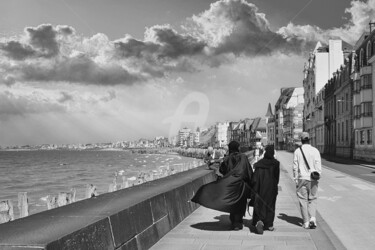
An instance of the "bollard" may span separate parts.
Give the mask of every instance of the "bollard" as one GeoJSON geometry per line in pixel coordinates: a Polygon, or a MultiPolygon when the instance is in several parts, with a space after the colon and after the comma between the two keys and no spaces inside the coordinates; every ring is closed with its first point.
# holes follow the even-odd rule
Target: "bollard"
{"type": "Polygon", "coordinates": [[[4,223],[15,220],[14,219],[14,216],[13,205],[11,200],[3,200],[5,201],[0,201],[0,224],[3,223],[4,223]]]}
{"type": "Polygon", "coordinates": [[[70,196],[71,202],[72,203],[76,201],[76,188],[72,188],[70,193],[71,197],[70,196]]]}
{"type": "Polygon", "coordinates": [[[57,207],[60,207],[68,204],[68,196],[66,192],[61,192],[58,194],[57,201],[57,207]]]}
{"type": "Polygon", "coordinates": [[[27,192],[19,192],[18,195],[18,206],[20,217],[21,218],[25,217],[29,215],[28,207],[28,203],[27,192]]]}
{"type": "Polygon", "coordinates": [[[49,195],[48,194],[47,201],[47,208],[48,210],[58,207],[57,202],[57,198],[55,196],[49,195]]]}
{"type": "Polygon", "coordinates": [[[91,184],[87,184],[86,187],[85,199],[86,198],[91,198],[97,196],[98,196],[97,190],[95,189],[97,189],[96,186],[95,186],[91,184]]]}

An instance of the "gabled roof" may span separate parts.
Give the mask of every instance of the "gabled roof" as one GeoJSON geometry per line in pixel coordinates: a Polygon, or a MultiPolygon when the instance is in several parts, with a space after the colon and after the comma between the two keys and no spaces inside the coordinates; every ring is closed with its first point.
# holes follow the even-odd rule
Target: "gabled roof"
{"type": "Polygon", "coordinates": [[[295,87],[290,87],[288,88],[282,88],[281,90],[281,94],[275,106],[279,108],[283,105],[287,103],[290,99],[294,91],[295,87]]]}

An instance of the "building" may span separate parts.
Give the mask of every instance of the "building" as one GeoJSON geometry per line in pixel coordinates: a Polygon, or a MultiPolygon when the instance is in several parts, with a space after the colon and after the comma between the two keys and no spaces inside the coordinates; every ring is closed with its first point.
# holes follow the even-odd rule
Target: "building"
{"type": "Polygon", "coordinates": [[[289,147],[293,146],[296,142],[294,138],[298,138],[299,134],[302,129],[298,127],[298,119],[302,120],[302,107],[304,103],[304,88],[300,87],[290,87],[288,88],[281,88],[280,96],[278,100],[275,105],[275,145],[276,149],[286,149],[289,147]],[[293,122],[296,121],[296,124],[293,122]]]}
{"type": "Polygon", "coordinates": [[[229,141],[232,141],[237,139],[235,133],[235,131],[234,131],[237,126],[239,122],[229,122],[229,124],[227,132],[227,137],[229,141]]]}
{"type": "Polygon", "coordinates": [[[325,136],[324,140],[325,142],[324,153],[330,155],[335,155],[336,153],[336,104],[335,89],[334,79],[330,79],[326,85],[325,84],[324,97],[324,114],[325,132],[325,136]]]}
{"type": "Polygon", "coordinates": [[[371,29],[374,24],[370,23],[370,32],[365,32],[360,38],[355,45],[355,61],[354,70],[351,75],[353,82],[353,109],[354,115],[353,119],[354,143],[353,158],[358,159],[362,159],[371,161],[375,161],[374,134],[373,136],[374,124],[373,108],[374,90],[373,86],[375,74],[375,56],[374,52],[375,48],[375,31],[371,29]]]}
{"type": "Polygon", "coordinates": [[[215,134],[216,139],[215,146],[218,147],[223,147],[229,143],[228,140],[228,132],[229,122],[220,122],[216,124],[216,136],[215,134]]]}
{"type": "Polygon", "coordinates": [[[325,117],[324,98],[325,97],[324,88],[328,81],[344,62],[343,44],[345,48],[351,46],[339,40],[329,40],[328,44],[326,45],[319,42],[316,45],[314,50],[310,54],[307,62],[304,68],[304,78],[303,80],[304,96],[305,101],[303,111],[303,129],[310,133],[310,143],[317,148],[322,153],[324,152],[325,132],[323,117],[325,117]]]}
{"type": "Polygon", "coordinates": [[[179,146],[183,146],[187,147],[189,137],[191,130],[185,127],[185,128],[179,130],[178,135],[178,144],[179,146]]]}
{"type": "Polygon", "coordinates": [[[353,82],[351,78],[353,53],[346,53],[344,65],[341,66],[339,72],[338,70],[334,76],[334,83],[335,87],[334,94],[336,98],[336,130],[337,128],[335,140],[336,139],[335,147],[336,149],[335,155],[345,157],[352,158],[353,154],[353,150],[354,142],[352,139],[353,122],[352,109],[353,111],[352,90],[353,82]]]}
{"type": "Polygon", "coordinates": [[[275,117],[272,111],[272,108],[270,103],[269,103],[266,115],[267,119],[266,117],[267,131],[266,130],[267,135],[267,144],[270,145],[275,145],[275,137],[276,133],[275,128],[275,117]]]}

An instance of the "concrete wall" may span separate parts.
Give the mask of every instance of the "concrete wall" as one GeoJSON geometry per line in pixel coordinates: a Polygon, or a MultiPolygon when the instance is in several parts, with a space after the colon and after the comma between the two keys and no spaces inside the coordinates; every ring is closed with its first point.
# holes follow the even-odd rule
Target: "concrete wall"
{"type": "Polygon", "coordinates": [[[189,201],[200,186],[214,180],[215,176],[212,171],[207,170],[205,165],[197,168],[140,185],[80,201],[66,206],[36,214],[4,224],[0,224],[0,249],[4,250],[45,249],[113,249],[130,250],[148,249],[199,206],[189,201]]]}

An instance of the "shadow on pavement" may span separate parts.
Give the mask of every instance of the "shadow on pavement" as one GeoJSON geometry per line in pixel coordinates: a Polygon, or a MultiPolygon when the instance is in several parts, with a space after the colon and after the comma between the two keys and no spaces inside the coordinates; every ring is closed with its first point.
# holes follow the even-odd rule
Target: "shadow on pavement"
{"type": "Polygon", "coordinates": [[[286,214],[282,213],[280,213],[277,217],[280,219],[285,221],[291,224],[298,225],[296,226],[301,226],[303,224],[303,220],[300,217],[290,216],[286,214]]]}
{"type": "MultiPolygon", "coordinates": [[[[196,229],[208,231],[231,231],[231,225],[229,217],[229,215],[220,215],[213,218],[219,221],[213,222],[203,222],[190,225],[192,227],[196,229]]],[[[249,228],[251,232],[255,232],[255,229],[252,225],[252,220],[248,220],[244,219],[243,222],[244,227],[245,227],[249,228]]]]}
{"type": "Polygon", "coordinates": [[[229,215],[220,215],[213,218],[219,220],[215,222],[203,222],[190,225],[192,227],[200,230],[213,231],[227,231],[231,230],[231,224],[229,219],[229,215]]]}

